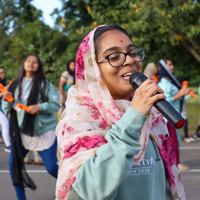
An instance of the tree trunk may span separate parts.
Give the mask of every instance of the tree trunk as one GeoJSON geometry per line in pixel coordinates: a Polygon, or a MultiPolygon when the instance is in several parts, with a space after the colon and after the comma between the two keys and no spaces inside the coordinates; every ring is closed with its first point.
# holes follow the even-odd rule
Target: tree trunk
{"type": "Polygon", "coordinates": [[[200,45],[193,40],[193,39],[185,37],[187,38],[185,38],[190,44],[191,42],[191,44],[195,50],[199,52],[200,54],[200,45]]]}
{"type": "Polygon", "coordinates": [[[198,62],[200,62],[200,54],[196,51],[195,50],[195,49],[186,42],[184,41],[182,41],[181,44],[193,55],[198,62]]]}

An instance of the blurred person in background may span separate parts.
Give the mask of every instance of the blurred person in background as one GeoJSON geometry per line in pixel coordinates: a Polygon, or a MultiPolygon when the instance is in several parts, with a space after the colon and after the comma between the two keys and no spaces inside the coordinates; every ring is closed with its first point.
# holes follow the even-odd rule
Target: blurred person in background
{"type": "Polygon", "coordinates": [[[158,80],[158,75],[157,77],[158,73],[158,68],[156,64],[152,62],[150,64],[149,62],[144,70],[143,74],[145,75],[150,79],[155,81],[156,83],[158,80]]]}
{"type": "Polygon", "coordinates": [[[66,71],[63,72],[60,78],[59,86],[60,96],[60,103],[61,107],[59,111],[59,114],[61,114],[65,108],[65,104],[67,96],[67,92],[70,87],[74,84],[74,76],[75,64],[75,60],[69,60],[66,67],[66,71]]]}
{"type": "MultiPolygon", "coordinates": [[[[183,127],[184,133],[184,142],[188,143],[193,142],[196,140],[192,137],[189,137],[188,128],[188,119],[185,106],[186,106],[186,102],[191,98],[191,95],[186,95],[182,97],[181,102],[182,107],[181,110],[181,115],[185,120],[185,126],[183,127]]],[[[184,81],[187,81],[185,77],[178,77],[177,79],[181,85],[182,84],[183,84],[184,81]]]]}
{"type": "MultiPolygon", "coordinates": [[[[189,94],[190,90],[189,88],[181,88],[180,91],[171,78],[172,77],[168,74],[170,73],[172,76],[174,72],[174,66],[171,60],[167,58],[168,59],[164,59],[164,61],[169,72],[167,73],[165,69],[162,66],[159,70],[159,80],[158,84],[163,90],[166,97],[166,100],[175,108],[177,112],[181,114],[181,107],[182,109],[181,101],[184,96],[189,94]]],[[[184,170],[190,169],[189,168],[189,167],[184,165],[180,163],[179,148],[180,150],[181,140],[181,136],[180,131],[179,129],[175,129],[173,125],[168,121],[165,119],[167,122],[167,124],[170,135],[175,152],[178,164],[179,169],[184,170]]]]}
{"type": "Polygon", "coordinates": [[[54,114],[60,107],[57,94],[53,86],[50,81],[45,78],[41,61],[36,55],[30,54],[25,59],[20,72],[16,80],[11,85],[8,92],[3,95],[2,107],[5,114],[10,113],[10,121],[11,127],[10,131],[12,147],[9,158],[9,169],[18,200],[26,200],[25,191],[24,186],[34,190],[36,187],[34,183],[26,172],[24,161],[24,158],[29,150],[38,152],[49,174],[56,178],[58,169],[56,152],[57,150],[57,141],[55,133],[56,121],[54,114]],[[16,109],[18,103],[28,107],[26,111],[22,109],[16,109]],[[11,102],[7,102],[7,96],[11,93],[15,100],[11,102]]]}
{"type": "MultiPolygon", "coordinates": [[[[6,152],[10,152],[11,148],[10,136],[9,125],[9,121],[7,117],[4,113],[2,109],[2,97],[3,95],[0,91],[0,131],[2,135],[2,137],[0,137],[0,141],[2,142],[3,140],[5,144],[5,150],[6,152]]],[[[3,86],[4,87],[7,89],[9,88],[9,84],[8,86],[6,80],[5,75],[5,71],[4,67],[1,67],[0,65],[0,82],[3,86]]]]}
{"type": "MultiPolygon", "coordinates": [[[[193,133],[193,138],[197,140],[200,140],[200,132],[199,134],[200,130],[200,116],[199,119],[199,123],[194,134],[193,133]]],[[[200,96],[200,83],[199,81],[198,93],[200,96]]],[[[199,105],[200,103],[200,97],[199,99],[199,105]]]]}

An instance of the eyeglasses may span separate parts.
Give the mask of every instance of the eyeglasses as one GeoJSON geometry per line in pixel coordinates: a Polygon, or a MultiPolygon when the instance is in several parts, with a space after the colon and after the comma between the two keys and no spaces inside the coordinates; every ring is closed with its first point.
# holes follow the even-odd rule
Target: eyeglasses
{"type": "Polygon", "coordinates": [[[2,74],[5,74],[4,70],[3,72],[0,72],[0,76],[2,74]]]}
{"type": "Polygon", "coordinates": [[[145,48],[143,47],[139,47],[135,48],[126,53],[122,52],[118,52],[112,53],[101,59],[102,60],[97,61],[97,63],[99,63],[105,60],[106,59],[107,59],[110,65],[114,67],[118,67],[122,66],[125,62],[126,60],[126,56],[128,55],[136,62],[140,62],[144,59],[145,55],[145,48]]]}

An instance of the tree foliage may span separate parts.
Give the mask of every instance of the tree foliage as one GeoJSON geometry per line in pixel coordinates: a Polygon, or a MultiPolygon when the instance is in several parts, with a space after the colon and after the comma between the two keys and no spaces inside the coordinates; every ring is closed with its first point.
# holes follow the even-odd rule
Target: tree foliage
{"type": "MultiPolygon", "coordinates": [[[[200,5],[199,1],[189,0],[186,1],[182,0],[177,1],[175,0],[142,0],[126,0],[122,1],[118,0],[114,1],[110,0],[106,1],[100,0],[70,0],[68,1],[63,1],[63,7],[57,19],[64,18],[64,25],[63,32],[68,32],[73,30],[73,38],[77,38],[72,41],[73,45],[68,46],[68,51],[70,51],[72,46],[78,47],[77,40],[80,45],[80,41],[86,34],[86,33],[98,25],[105,24],[114,24],[122,26],[132,37],[133,42],[138,46],[144,46],[146,50],[146,57],[143,66],[145,67],[148,62],[153,62],[157,63],[162,58],[168,57],[173,60],[176,67],[175,70],[177,76],[184,75],[186,74],[191,83],[195,83],[199,82],[200,76],[200,67],[199,69],[200,58],[200,5]]],[[[57,23],[61,23],[58,19],[57,23]]]]}
{"type": "Polygon", "coordinates": [[[144,1],[136,0],[106,0],[61,0],[63,7],[59,10],[57,7],[52,14],[56,18],[55,23],[55,27],[51,28],[42,22],[42,12],[34,7],[31,3],[32,0],[1,0],[0,3],[0,64],[6,67],[10,79],[15,78],[17,74],[25,56],[30,53],[35,53],[40,57],[43,63],[47,77],[57,86],[61,72],[65,69],[66,64],[69,59],[74,59],[79,45],[87,33],[97,26],[103,24],[114,24],[122,26],[131,36],[134,43],[138,46],[144,46],[146,50],[146,56],[143,62],[143,68],[150,62],[158,63],[160,59],[168,57],[172,60],[175,66],[175,76],[186,76],[191,84],[195,85],[200,79],[200,4],[199,0],[143,0],[144,1]]]}
{"type": "Polygon", "coordinates": [[[66,55],[65,51],[69,41],[67,36],[57,30],[53,29],[46,25],[42,21],[42,12],[34,7],[30,2],[25,0],[21,1],[9,1],[5,0],[4,2],[7,9],[2,9],[1,12],[6,16],[2,19],[7,22],[6,15],[9,20],[11,18],[11,14],[7,14],[11,6],[17,13],[16,18],[9,23],[4,23],[2,27],[3,27],[5,31],[1,31],[0,34],[3,34],[7,39],[1,53],[0,59],[0,63],[7,69],[7,77],[10,79],[14,79],[17,75],[22,65],[24,58],[29,54],[33,53],[39,56],[42,61],[46,75],[54,84],[58,85],[58,81],[60,77],[61,72],[65,70],[67,61],[69,59],[66,55]]]}

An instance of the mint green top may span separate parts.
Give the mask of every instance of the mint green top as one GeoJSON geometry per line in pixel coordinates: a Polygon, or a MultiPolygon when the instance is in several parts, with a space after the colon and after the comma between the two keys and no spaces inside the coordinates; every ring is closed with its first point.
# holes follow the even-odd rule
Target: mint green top
{"type": "Polygon", "coordinates": [[[82,199],[87,200],[168,200],[172,199],[170,191],[167,183],[162,159],[154,142],[150,139],[144,159],[141,162],[138,166],[133,166],[134,156],[141,150],[141,146],[138,142],[140,136],[140,132],[147,117],[130,107],[129,107],[123,116],[106,134],[106,139],[108,143],[100,147],[97,152],[97,157],[89,159],[85,162],[83,164],[80,168],[77,175],[76,180],[72,185],[74,189],[82,199]]]}
{"type": "Polygon", "coordinates": [[[178,99],[175,101],[173,100],[173,96],[175,96],[179,91],[179,89],[173,84],[168,80],[164,78],[163,79],[162,77],[160,82],[158,82],[158,86],[164,91],[164,95],[166,96],[166,100],[176,109],[176,111],[180,113],[181,105],[180,99],[178,99]]]}
{"type": "MultiPolygon", "coordinates": [[[[39,113],[35,115],[34,128],[34,136],[41,135],[46,132],[50,130],[54,130],[55,129],[57,124],[56,121],[54,114],[60,107],[59,103],[59,99],[53,85],[47,80],[49,83],[46,91],[48,91],[47,95],[48,97],[48,102],[42,102],[39,95],[38,99],[38,103],[40,107],[39,113]]],[[[19,92],[18,87],[16,88],[13,96],[14,96],[15,101],[13,102],[8,103],[7,101],[2,101],[2,108],[5,114],[7,115],[11,110],[13,106],[16,107],[15,105],[17,105],[14,103],[19,103],[27,106],[27,102],[28,98],[32,85],[29,87],[31,79],[29,79],[25,78],[24,81],[22,89],[22,94],[25,92],[25,95],[22,101],[18,99],[18,94],[19,92]],[[24,91],[28,88],[27,92],[24,91]]],[[[21,109],[18,109],[17,116],[18,123],[19,127],[21,126],[24,118],[25,111],[21,109]]]]}

